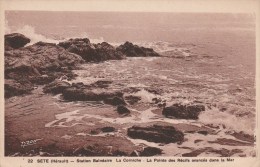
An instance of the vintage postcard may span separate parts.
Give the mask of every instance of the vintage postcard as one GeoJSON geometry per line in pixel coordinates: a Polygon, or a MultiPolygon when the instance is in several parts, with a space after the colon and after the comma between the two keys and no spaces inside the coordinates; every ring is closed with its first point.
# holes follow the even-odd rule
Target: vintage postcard
{"type": "Polygon", "coordinates": [[[259,22],[259,14],[258,1],[174,1],[36,1],[12,1],[2,0],[1,5],[1,37],[2,41],[1,56],[1,120],[1,151],[0,166],[94,166],[109,165],[120,166],[124,165],[137,166],[147,165],[182,166],[237,166],[245,163],[249,167],[256,167],[260,165],[259,158],[258,131],[259,93],[259,49],[259,22]]]}

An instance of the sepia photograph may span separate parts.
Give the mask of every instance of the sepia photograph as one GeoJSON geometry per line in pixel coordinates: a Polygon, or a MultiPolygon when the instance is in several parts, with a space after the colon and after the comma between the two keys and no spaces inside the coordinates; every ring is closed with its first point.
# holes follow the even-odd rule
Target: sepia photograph
{"type": "Polygon", "coordinates": [[[6,10],[4,19],[4,155],[8,157],[26,157],[37,156],[58,157],[62,156],[71,157],[108,157],[112,156],[137,157],[256,157],[256,85],[255,81],[256,73],[256,15],[252,13],[215,13],[149,12],[53,11],[6,10]]]}

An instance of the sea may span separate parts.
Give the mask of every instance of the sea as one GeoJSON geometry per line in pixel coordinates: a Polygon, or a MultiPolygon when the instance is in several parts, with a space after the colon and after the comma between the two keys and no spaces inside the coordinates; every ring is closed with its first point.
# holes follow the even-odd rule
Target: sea
{"type": "MultiPolygon", "coordinates": [[[[159,57],[145,57],[127,58],[123,60],[113,60],[100,63],[87,63],[81,66],[80,70],[73,71],[79,76],[73,82],[82,82],[88,85],[99,80],[108,80],[113,82],[108,89],[117,90],[128,88],[138,88],[139,92],[129,93],[128,95],[140,96],[145,109],[130,107],[130,111],[135,112],[133,116],[125,118],[111,118],[101,115],[89,114],[86,110],[104,107],[100,104],[89,104],[82,109],[56,115],[56,120],[46,123],[46,128],[53,127],[55,122],[59,122],[58,126],[65,127],[70,121],[74,123],[66,126],[72,126],[84,117],[89,118],[95,118],[101,122],[121,125],[125,128],[130,125],[163,122],[171,124],[186,124],[212,127],[218,129],[217,134],[210,134],[206,136],[199,134],[190,134],[186,135],[187,140],[182,145],[194,149],[210,147],[231,150],[238,149],[242,151],[231,156],[255,156],[255,146],[217,143],[213,143],[208,141],[216,141],[221,138],[236,140],[231,134],[240,132],[254,137],[256,124],[256,86],[255,82],[256,64],[256,44],[255,15],[251,13],[162,13],[136,12],[74,12],[30,11],[5,11],[5,33],[19,32],[32,39],[30,44],[40,41],[56,43],[72,38],[89,38],[92,43],[99,43],[105,41],[117,47],[127,41],[142,46],[152,48],[163,56],[159,57]],[[201,104],[206,105],[206,110],[199,114],[199,120],[172,119],[163,117],[151,112],[157,108],[153,103],[153,98],[159,98],[166,102],[166,106],[178,103],[186,105],[201,104]],[[160,93],[152,93],[148,88],[160,90],[160,93]],[[199,138],[204,141],[198,143],[194,140],[199,138]],[[61,123],[64,119],[68,121],[61,123]]],[[[180,156],[187,151],[183,148],[178,148],[176,144],[160,145],[142,140],[127,139],[137,145],[142,143],[151,146],[155,146],[164,150],[164,155],[180,156]]],[[[204,152],[198,156],[220,156],[213,153],[204,152]]],[[[75,102],[69,105],[79,105],[75,102]]],[[[58,95],[53,98],[60,98],[58,95]]]]}

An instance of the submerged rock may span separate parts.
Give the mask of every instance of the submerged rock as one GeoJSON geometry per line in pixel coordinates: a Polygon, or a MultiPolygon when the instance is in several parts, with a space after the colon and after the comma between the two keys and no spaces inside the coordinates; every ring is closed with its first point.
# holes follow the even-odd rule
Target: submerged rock
{"type": "Polygon", "coordinates": [[[91,84],[90,86],[102,88],[108,88],[109,86],[112,82],[113,81],[109,81],[99,80],[100,81],[96,81],[96,82],[91,84]]]}
{"type": "Polygon", "coordinates": [[[51,75],[43,74],[45,75],[35,76],[34,76],[30,78],[30,82],[32,82],[32,83],[40,85],[47,84],[55,80],[56,79],[55,75],[51,75]]]}
{"type": "Polygon", "coordinates": [[[17,49],[23,47],[28,43],[30,42],[30,39],[21,34],[17,33],[11,33],[13,34],[8,34],[4,36],[5,38],[5,50],[17,49]]]}
{"type": "Polygon", "coordinates": [[[162,153],[162,149],[161,149],[154,147],[148,147],[144,148],[144,149],[141,153],[140,151],[140,156],[150,156],[161,155],[162,153]]]}
{"type": "Polygon", "coordinates": [[[70,87],[73,87],[77,89],[83,89],[90,88],[90,86],[89,85],[85,85],[83,82],[80,82],[76,83],[72,83],[72,86],[70,87]]]}
{"type": "Polygon", "coordinates": [[[108,127],[98,128],[90,131],[91,136],[92,135],[96,135],[99,134],[103,132],[104,133],[114,132],[116,129],[114,127],[106,126],[108,127]]]}
{"type": "Polygon", "coordinates": [[[187,106],[179,104],[175,104],[171,106],[163,109],[162,114],[166,116],[167,117],[174,117],[180,119],[198,119],[200,112],[205,110],[205,106],[201,105],[197,105],[187,106]]]}
{"type": "Polygon", "coordinates": [[[124,95],[120,92],[115,91],[101,90],[92,90],[89,88],[79,88],[75,87],[71,86],[73,87],[66,88],[62,93],[65,100],[76,101],[101,101],[106,100],[113,97],[121,97],[124,95]]]}
{"type": "Polygon", "coordinates": [[[242,132],[237,133],[239,132],[234,132],[229,135],[231,135],[240,140],[249,142],[253,143],[257,140],[256,139],[254,135],[245,134],[245,133],[241,131],[242,132]]]}
{"type": "Polygon", "coordinates": [[[208,135],[209,132],[204,130],[200,130],[202,131],[197,131],[197,133],[204,135],[208,135]]]}
{"type": "Polygon", "coordinates": [[[122,105],[119,105],[117,108],[117,112],[120,114],[129,114],[130,112],[130,110],[126,107],[122,105]]]}
{"type": "Polygon", "coordinates": [[[141,150],[134,150],[130,155],[130,156],[135,157],[143,156],[146,157],[150,156],[161,155],[162,153],[162,149],[156,148],[157,147],[153,147],[147,146],[149,147],[145,147],[143,150],[139,151],[141,150]]]}
{"type": "Polygon", "coordinates": [[[123,98],[115,96],[115,97],[105,99],[104,102],[104,103],[116,106],[119,105],[126,105],[126,103],[123,98]]]}
{"type": "Polygon", "coordinates": [[[104,132],[114,132],[115,130],[115,128],[113,127],[105,127],[101,128],[101,131],[104,132]]]}
{"type": "Polygon", "coordinates": [[[134,126],[130,128],[128,128],[127,133],[128,136],[134,139],[141,139],[146,140],[150,142],[161,143],[182,143],[184,139],[184,135],[181,131],[177,131],[174,127],[170,126],[166,126],[154,125],[152,126],[146,127],[142,127],[134,126]]]}
{"type": "Polygon", "coordinates": [[[45,93],[49,93],[58,94],[63,92],[63,90],[71,86],[70,85],[69,83],[64,81],[57,80],[47,85],[43,88],[43,92],[45,93]]]}
{"type": "Polygon", "coordinates": [[[116,48],[109,44],[105,42],[94,44],[90,43],[89,39],[87,38],[78,38],[74,39],[71,39],[67,41],[63,42],[60,42],[58,45],[64,48],[68,51],[72,53],[74,53],[80,55],[85,61],[90,62],[92,61],[97,62],[109,60],[119,60],[124,58],[125,57],[121,52],[116,50],[116,48]]]}
{"type": "Polygon", "coordinates": [[[117,50],[120,51],[128,57],[156,57],[161,56],[151,48],[140,47],[140,46],[132,44],[131,42],[125,42],[124,44],[119,46],[118,48],[117,46],[117,50]]]}

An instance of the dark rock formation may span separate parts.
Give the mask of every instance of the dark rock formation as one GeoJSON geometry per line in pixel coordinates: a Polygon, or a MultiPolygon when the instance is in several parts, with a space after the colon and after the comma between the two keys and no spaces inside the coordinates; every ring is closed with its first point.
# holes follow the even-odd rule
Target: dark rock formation
{"type": "Polygon", "coordinates": [[[5,91],[5,98],[8,98],[13,96],[20,95],[28,93],[32,90],[33,90],[33,86],[30,82],[26,82],[20,83],[14,80],[10,79],[5,79],[4,87],[5,91]]]}
{"type": "Polygon", "coordinates": [[[208,131],[200,130],[202,131],[197,131],[197,133],[204,135],[208,135],[209,132],[208,131]]]}
{"type": "Polygon", "coordinates": [[[104,102],[104,103],[116,106],[119,105],[126,105],[126,103],[123,98],[115,96],[115,97],[105,99],[104,102]]]}
{"type": "Polygon", "coordinates": [[[35,76],[34,76],[30,78],[30,82],[34,83],[35,84],[40,85],[47,84],[55,80],[56,78],[56,76],[52,74],[51,75],[43,74],[45,75],[35,76]]]}
{"type": "Polygon", "coordinates": [[[122,105],[119,105],[117,108],[117,112],[120,114],[129,114],[130,112],[130,110],[126,107],[122,105]]]}
{"type": "Polygon", "coordinates": [[[28,43],[30,42],[30,39],[21,34],[17,33],[11,33],[13,34],[9,34],[5,35],[5,50],[17,49],[23,47],[28,43]]]}
{"type": "Polygon", "coordinates": [[[92,135],[96,135],[102,133],[102,132],[105,133],[114,132],[115,130],[115,128],[113,127],[108,126],[108,127],[99,128],[92,130],[91,130],[90,134],[92,135]]]}
{"type": "Polygon", "coordinates": [[[24,48],[8,51],[5,52],[5,71],[7,74],[11,72],[16,72],[16,73],[20,72],[25,74],[26,75],[42,75],[62,70],[59,68],[61,67],[74,67],[78,64],[83,62],[82,58],[79,56],[75,54],[70,53],[66,51],[62,48],[54,44],[48,43],[39,42],[35,44],[24,48]],[[56,68],[52,67],[55,66],[52,64],[55,64],[56,68]]]}
{"type": "Polygon", "coordinates": [[[182,132],[178,131],[173,127],[171,126],[166,126],[154,125],[152,126],[146,127],[142,127],[134,126],[130,128],[128,128],[127,133],[128,136],[134,139],[141,139],[146,140],[151,142],[160,143],[182,143],[184,139],[184,135],[182,132]]]}
{"type": "Polygon", "coordinates": [[[240,140],[241,140],[253,143],[257,140],[256,139],[254,135],[245,134],[245,133],[241,131],[242,132],[237,133],[239,132],[234,132],[229,135],[231,135],[240,140]]]}
{"type": "Polygon", "coordinates": [[[72,83],[72,86],[70,87],[73,87],[77,89],[83,89],[90,88],[90,86],[89,85],[85,85],[83,82],[80,82],[76,83],[72,83]]]}
{"type": "Polygon", "coordinates": [[[97,62],[108,60],[119,60],[124,58],[124,56],[121,52],[116,50],[113,46],[105,42],[104,42],[97,44],[91,44],[88,38],[77,38],[75,39],[71,39],[67,41],[63,42],[60,42],[58,45],[64,48],[68,51],[72,53],[74,53],[80,55],[85,61],[90,62],[92,61],[97,62]]]}
{"type": "Polygon", "coordinates": [[[112,82],[113,81],[108,81],[98,80],[100,81],[96,81],[96,82],[90,85],[93,87],[104,88],[108,88],[109,86],[112,82]]]}
{"type": "Polygon", "coordinates": [[[100,90],[94,89],[96,90],[92,90],[89,88],[78,88],[73,86],[68,88],[67,87],[64,91],[63,89],[63,96],[65,100],[76,101],[101,101],[114,97],[122,97],[123,94],[121,92],[113,91],[100,90]]]}
{"type": "Polygon", "coordinates": [[[140,156],[146,156],[144,157],[150,156],[161,155],[162,154],[162,150],[158,148],[154,147],[148,147],[144,148],[144,149],[141,153],[140,151],[140,156]]]}
{"type": "Polygon", "coordinates": [[[230,139],[223,138],[219,138],[214,141],[208,141],[208,143],[214,143],[222,145],[233,146],[252,146],[255,144],[253,143],[246,142],[230,139]]]}
{"type": "Polygon", "coordinates": [[[126,56],[121,53],[123,52],[117,51],[115,47],[111,45],[106,42],[101,42],[103,43],[94,44],[97,53],[96,56],[97,57],[99,61],[112,60],[120,60],[126,58],[124,57],[126,56]]]}
{"type": "Polygon", "coordinates": [[[45,93],[49,93],[58,94],[63,92],[63,90],[71,86],[70,85],[70,84],[64,81],[56,80],[55,81],[47,85],[43,88],[43,92],[45,93]]]}
{"type": "Polygon", "coordinates": [[[130,155],[130,156],[135,157],[143,156],[146,157],[150,156],[161,155],[162,153],[162,149],[156,148],[157,147],[153,147],[147,146],[149,147],[145,147],[142,151],[138,150],[134,150],[130,155]]]}
{"type": "Polygon", "coordinates": [[[105,127],[101,128],[101,131],[104,132],[114,132],[115,130],[115,128],[113,127],[105,127]]]}
{"type": "Polygon", "coordinates": [[[199,114],[200,112],[205,110],[205,106],[201,105],[197,105],[187,106],[179,104],[174,104],[173,106],[167,107],[163,109],[162,114],[166,116],[167,117],[174,117],[180,119],[198,119],[199,114]]]}
{"type": "Polygon", "coordinates": [[[20,83],[29,82],[35,84],[44,84],[49,83],[62,76],[67,75],[72,77],[73,76],[70,70],[76,67],[76,65],[85,61],[79,56],[68,52],[63,48],[51,43],[39,42],[30,46],[8,51],[5,51],[5,79],[13,79],[20,83]]]}
{"type": "Polygon", "coordinates": [[[155,52],[152,48],[139,47],[138,45],[135,45],[129,42],[125,42],[124,44],[119,46],[118,48],[117,46],[117,50],[120,51],[128,57],[156,57],[160,56],[159,54],[155,52]]]}

